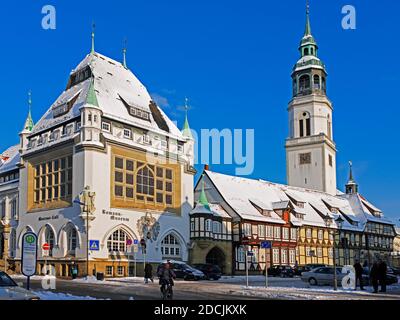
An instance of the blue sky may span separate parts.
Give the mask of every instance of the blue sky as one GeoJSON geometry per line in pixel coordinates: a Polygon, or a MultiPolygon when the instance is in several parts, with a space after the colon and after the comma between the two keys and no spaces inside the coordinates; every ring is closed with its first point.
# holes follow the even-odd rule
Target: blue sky
{"type": "MultiPolygon", "coordinates": [[[[128,65],[151,93],[162,97],[163,107],[170,117],[182,123],[183,113],[179,108],[185,96],[189,97],[193,108],[190,112],[190,124],[194,129],[209,128],[255,128],[255,177],[282,183],[286,181],[284,142],[288,132],[286,107],[291,95],[291,70],[299,55],[297,48],[304,30],[305,14],[305,0],[266,1],[262,0],[236,1],[189,0],[115,1],[25,1],[3,3],[0,22],[2,77],[0,89],[2,116],[2,136],[0,150],[16,143],[27,112],[26,93],[30,88],[33,93],[33,115],[35,122],[65,88],[69,73],[90,50],[90,36],[92,19],[96,24],[96,51],[120,60],[124,36],[128,38],[128,65]],[[57,11],[57,30],[41,29],[41,8],[47,4],[54,5],[57,11]]],[[[355,174],[361,193],[393,219],[400,219],[399,206],[400,153],[398,149],[398,128],[399,110],[397,78],[400,72],[398,33],[400,29],[400,2],[391,0],[371,1],[311,0],[311,16],[312,30],[320,48],[319,55],[328,68],[328,94],[334,105],[334,136],[338,149],[338,185],[341,189],[347,180],[348,160],[353,160],[355,174]],[[348,3],[354,5],[357,11],[357,29],[344,31],[341,27],[341,8],[348,3]]],[[[213,170],[234,174],[234,166],[212,166],[213,170]]]]}

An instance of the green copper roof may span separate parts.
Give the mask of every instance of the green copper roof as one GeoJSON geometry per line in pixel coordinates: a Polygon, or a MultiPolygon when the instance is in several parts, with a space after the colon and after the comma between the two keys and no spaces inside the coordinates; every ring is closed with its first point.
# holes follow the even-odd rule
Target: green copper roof
{"type": "Polygon", "coordinates": [[[31,114],[31,107],[32,103],[31,92],[30,90],[28,93],[28,101],[29,109],[27,118],[25,122],[24,129],[25,130],[32,131],[33,127],[34,127],[34,123],[31,114]]]}
{"type": "Polygon", "coordinates": [[[185,120],[182,131],[183,136],[189,138],[191,138],[192,140],[193,137],[189,124],[187,113],[186,112],[185,120]]]}
{"type": "Polygon", "coordinates": [[[86,100],[86,103],[91,105],[99,107],[98,102],[95,91],[94,90],[94,80],[92,80],[92,81],[89,88],[86,100]]]}
{"type": "Polygon", "coordinates": [[[92,55],[95,51],[95,25],[93,22],[92,27],[92,31],[91,36],[92,40],[91,49],[91,53],[92,55]]]}
{"type": "Polygon", "coordinates": [[[25,122],[24,129],[25,130],[32,131],[33,127],[34,127],[34,123],[31,116],[31,110],[29,110],[27,118],[25,122]]]}
{"type": "Polygon", "coordinates": [[[307,37],[305,36],[310,36],[311,34],[311,28],[309,14],[309,5],[307,2],[306,17],[306,24],[304,36],[307,37]]]}
{"type": "MultiPolygon", "coordinates": [[[[207,197],[205,193],[205,184],[203,179],[202,184],[202,188],[198,203],[199,203],[205,207],[206,209],[211,210],[209,204],[207,197]]],[[[203,178],[204,180],[204,177],[203,178]]]]}

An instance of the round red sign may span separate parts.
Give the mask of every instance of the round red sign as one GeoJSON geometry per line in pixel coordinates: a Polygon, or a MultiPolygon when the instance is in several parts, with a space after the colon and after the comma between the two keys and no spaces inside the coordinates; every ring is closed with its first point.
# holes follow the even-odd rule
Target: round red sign
{"type": "Polygon", "coordinates": [[[44,243],[46,244],[43,244],[42,249],[47,251],[50,250],[50,245],[48,243],[44,243]]]}

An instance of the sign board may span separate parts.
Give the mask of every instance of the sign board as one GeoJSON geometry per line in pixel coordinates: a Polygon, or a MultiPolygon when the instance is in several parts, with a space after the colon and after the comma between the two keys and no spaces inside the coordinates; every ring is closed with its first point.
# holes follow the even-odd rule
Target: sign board
{"type": "Polygon", "coordinates": [[[252,251],[248,251],[247,255],[252,257],[253,255],[254,257],[254,252],[252,251]]]}
{"type": "Polygon", "coordinates": [[[22,262],[21,270],[22,274],[28,277],[30,277],[36,274],[37,254],[37,250],[38,240],[36,234],[28,232],[23,235],[22,244],[22,255],[21,264],[22,262]]]}
{"type": "Polygon", "coordinates": [[[139,251],[139,247],[136,245],[133,246],[133,251],[134,253],[138,253],[139,251]]]}
{"type": "Polygon", "coordinates": [[[270,241],[262,241],[261,244],[261,248],[264,249],[271,249],[272,247],[272,242],[270,241]]]}
{"type": "Polygon", "coordinates": [[[131,246],[133,243],[132,239],[128,239],[127,238],[126,243],[127,246],[131,246]]]}
{"type": "Polygon", "coordinates": [[[48,243],[44,243],[42,247],[43,250],[48,251],[50,250],[50,245],[48,243]]]}
{"type": "Polygon", "coordinates": [[[140,242],[136,239],[133,241],[134,245],[138,245],[139,243],[140,242]]]}
{"type": "Polygon", "coordinates": [[[89,249],[92,251],[99,251],[100,249],[100,244],[99,240],[90,240],[89,243],[89,249]]]}

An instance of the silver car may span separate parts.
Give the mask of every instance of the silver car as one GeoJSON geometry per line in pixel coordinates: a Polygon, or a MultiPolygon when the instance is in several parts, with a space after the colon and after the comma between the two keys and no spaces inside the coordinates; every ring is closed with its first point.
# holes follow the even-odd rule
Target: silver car
{"type": "Polygon", "coordinates": [[[40,298],[34,294],[27,290],[23,288],[18,286],[5,272],[0,272],[0,300],[40,300],[40,298]]]}
{"type": "MultiPolygon", "coordinates": [[[[333,285],[334,283],[334,268],[332,267],[320,267],[312,270],[308,272],[303,272],[301,276],[302,281],[309,283],[311,285],[333,285]]],[[[344,273],[342,273],[342,268],[337,268],[336,271],[337,277],[337,281],[338,285],[341,285],[343,278],[347,275],[344,273]]]]}

